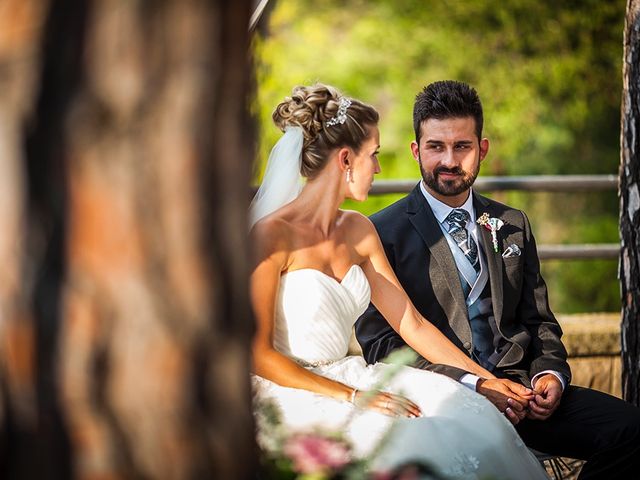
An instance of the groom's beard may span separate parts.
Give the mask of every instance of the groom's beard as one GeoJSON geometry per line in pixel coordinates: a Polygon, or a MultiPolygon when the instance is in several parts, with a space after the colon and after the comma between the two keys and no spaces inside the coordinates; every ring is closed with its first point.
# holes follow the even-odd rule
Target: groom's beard
{"type": "Polygon", "coordinates": [[[466,171],[458,167],[453,168],[437,167],[431,172],[426,171],[423,166],[420,160],[420,168],[423,180],[428,187],[439,194],[445,196],[455,196],[469,189],[475,181],[478,175],[480,167],[480,162],[478,162],[475,171],[471,172],[466,171]],[[458,177],[451,180],[443,180],[439,175],[443,172],[450,173],[458,175],[458,177]]]}

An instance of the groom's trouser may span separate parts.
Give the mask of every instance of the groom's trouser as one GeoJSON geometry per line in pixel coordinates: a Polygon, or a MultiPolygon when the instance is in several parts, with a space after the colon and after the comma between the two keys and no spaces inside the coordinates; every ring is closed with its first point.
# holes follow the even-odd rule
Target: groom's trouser
{"type": "Polygon", "coordinates": [[[518,432],[529,447],[549,454],[587,460],[578,479],[604,479],[608,480],[640,478],[640,409],[615,397],[590,389],[573,386],[568,386],[563,394],[560,405],[550,418],[544,421],[525,419],[516,426],[518,432]]]}

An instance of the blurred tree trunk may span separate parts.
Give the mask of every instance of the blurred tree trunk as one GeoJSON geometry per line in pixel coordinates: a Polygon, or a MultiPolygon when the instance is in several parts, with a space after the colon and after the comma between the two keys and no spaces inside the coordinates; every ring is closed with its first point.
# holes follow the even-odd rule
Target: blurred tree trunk
{"type": "Polygon", "coordinates": [[[252,1],[200,0],[58,0],[50,3],[34,0],[3,0],[0,9],[0,234],[0,423],[0,478],[252,478],[255,463],[249,380],[249,348],[253,327],[247,294],[248,254],[246,213],[253,146],[253,126],[245,106],[251,85],[247,29],[252,1]]]}
{"type": "MultiPolygon", "coordinates": [[[[40,409],[48,400],[38,398],[39,380],[35,350],[38,337],[36,303],[35,298],[40,287],[46,247],[43,236],[51,238],[52,229],[46,218],[51,212],[43,212],[43,191],[29,195],[30,165],[25,149],[25,127],[37,104],[42,62],[40,48],[44,35],[48,2],[33,0],[6,0],[0,7],[0,226],[2,233],[0,237],[0,362],[0,423],[1,427],[0,454],[0,478],[35,477],[33,463],[44,460],[41,455],[44,451],[38,448],[38,419],[48,422],[44,429],[51,428],[54,422],[40,415],[40,409]]],[[[64,453],[64,437],[60,436],[58,443],[51,450],[64,453]]],[[[55,404],[49,403],[48,408],[55,408],[55,404]]]]}
{"type": "Polygon", "coordinates": [[[620,184],[620,228],[622,249],[619,274],[621,282],[622,308],[622,385],[624,398],[630,402],[640,406],[640,324],[640,0],[628,0],[625,24],[624,43],[621,149],[620,184]]]}

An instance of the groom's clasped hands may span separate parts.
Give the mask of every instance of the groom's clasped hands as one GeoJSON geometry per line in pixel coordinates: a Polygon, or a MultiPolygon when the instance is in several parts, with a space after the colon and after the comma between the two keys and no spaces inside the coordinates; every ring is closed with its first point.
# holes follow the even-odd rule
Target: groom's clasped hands
{"type": "Polygon", "coordinates": [[[507,379],[480,379],[477,384],[476,388],[477,392],[483,395],[515,425],[525,418],[529,412],[530,405],[536,403],[536,392],[522,385],[507,379]]]}
{"type": "Polygon", "coordinates": [[[536,420],[546,420],[558,408],[562,396],[563,388],[559,379],[554,374],[547,374],[540,377],[535,384],[535,398],[529,402],[529,411],[526,417],[536,420]]]}

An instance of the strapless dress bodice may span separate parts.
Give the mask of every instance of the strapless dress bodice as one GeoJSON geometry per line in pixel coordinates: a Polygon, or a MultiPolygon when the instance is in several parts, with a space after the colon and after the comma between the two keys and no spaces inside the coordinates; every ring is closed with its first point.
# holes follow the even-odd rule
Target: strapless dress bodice
{"type": "Polygon", "coordinates": [[[276,310],[274,345],[278,351],[304,364],[318,364],[342,359],[347,353],[353,325],[370,303],[370,285],[360,265],[352,265],[341,282],[316,269],[299,269],[281,275],[279,294],[276,310]]]}

